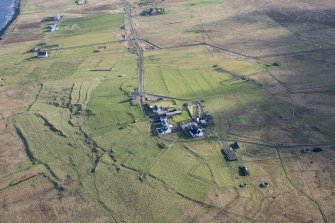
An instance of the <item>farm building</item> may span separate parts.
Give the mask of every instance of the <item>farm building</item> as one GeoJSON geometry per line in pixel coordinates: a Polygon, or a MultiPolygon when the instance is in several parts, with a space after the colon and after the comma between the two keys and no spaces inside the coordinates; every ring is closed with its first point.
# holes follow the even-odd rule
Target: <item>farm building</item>
{"type": "Polygon", "coordinates": [[[240,174],[243,176],[248,176],[249,175],[249,171],[245,166],[241,166],[240,168],[239,166],[240,174]]]}
{"type": "Polygon", "coordinates": [[[172,118],[172,117],[177,115],[181,115],[181,111],[176,110],[176,111],[169,112],[163,107],[157,108],[159,107],[155,105],[152,109],[152,112],[156,114],[159,117],[163,117],[172,118]]]}
{"type": "Polygon", "coordinates": [[[181,123],[180,126],[183,131],[187,134],[191,136],[193,138],[203,137],[204,135],[203,129],[198,126],[197,123],[193,122],[187,122],[185,123],[181,123]]]}
{"type": "Polygon", "coordinates": [[[166,115],[169,119],[170,118],[177,115],[181,115],[181,111],[175,111],[171,112],[167,112],[166,115]]]}
{"type": "Polygon", "coordinates": [[[147,16],[158,15],[165,14],[165,12],[164,8],[151,8],[146,10],[145,10],[140,14],[143,16],[147,16]]]}
{"type": "Polygon", "coordinates": [[[153,101],[154,102],[161,101],[164,99],[161,97],[157,97],[149,96],[145,96],[145,100],[148,101],[153,101]]]}
{"type": "Polygon", "coordinates": [[[203,119],[199,120],[199,125],[203,127],[207,127],[208,125],[207,121],[205,120],[201,120],[203,119]]]}
{"type": "Polygon", "coordinates": [[[76,0],[77,5],[80,5],[87,4],[87,1],[89,0],[76,0]]]}
{"type": "Polygon", "coordinates": [[[167,111],[166,113],[166,111],[161,111],[159,108],[156,112],[156,113],[159,117],[166,116],[167,111]]]}
{"type": "Polygon", "coordinates": [[[197,124],[194,122],[183,122],[185,123],[181,123],[180,126],[182,130],[186,130],[190,128],[192,126],[197,124]]]}
{"type": "Polygon", "coordinates": [[[192,136],[190,137],[196,138],[203,137],[204,133],[203,134],[203,129],[200,128],[196,125],[193,125],[193,127],[192,125],[188,131],[188,133],[192,136]]]}
{"type": "Polygon", "coordinates": [[[55,15],[53,17],[54,22],[55,21],[60,21],[63,17],[63,15],[59,14],[55,15]]]}
{"type": "Polygon", "coordinates": [[[152,15],[155,15],[156,14],[158,10],[154,8],[150,8],[152,9],[149,9],[148,13],[152,15]]]}
{"type": "Polygon", "coordinates": [[[239,149],[240,147],[237,142],[233,142],[235,143],[230,144],[230,147],[233,149],[239,149]]]}
{"type": "Polygon", "coordinates": [[[49,53],[46,51],[41,51],[37,53],[37,57],[40,58],[45,58],[49,56],[49,53]]]}
{"type": "Polygon", "coordinates": [[[168,134],[172,132],[173,125],[172,125],[169,123],[168,122],[166,117],[162,117],[160,118],[161,126],[160,128],[156,128],[157,133],[160,134],[168,134]]]}
{"type": "Polygon", "coordinates": [[[225,148],[221,150],[221,151],[225,157],[227,161],[237,161],[237,158],[235,154],[233,149],[229,148],[225,148]]]}
{"type": "Polygon", "coordinates": [[[50,31],[53,32],[54,32],[59,29],[59,25],[55,24],[53,24],[49,26],[50,31]]]}
{"type": "Polygon", "coordinates": [[[163,111],[168,111],[170,107],[171,106],[162,106],[159,108],[163,111]]]}

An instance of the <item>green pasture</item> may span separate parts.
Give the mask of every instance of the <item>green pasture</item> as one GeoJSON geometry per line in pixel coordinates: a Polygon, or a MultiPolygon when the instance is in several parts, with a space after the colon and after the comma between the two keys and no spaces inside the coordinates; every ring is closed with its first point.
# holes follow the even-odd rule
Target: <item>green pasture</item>
{"type": "MultiPolygon", "coordinates": [[[[80,66],[86,66],[96,59],[104,61],[99,65],[95,64],[86,72],[78,71],[79,75],[83,73],[89,76],[95,75],[102,76],[101,73],[92,73],[90,69],[105,69],[115,67],[115,72],[125,72],[129,73],[129,69],[116,67],[122,53],[127,54],[127,50],[120,46],[120,44],[114,41],[119,40],[116,34],[123,19],[123,14],[112,14],[114,15],[94,16],[75,19],[71,19],[62,21],[62,27],[75,26],[77,29],[68,30],[64,28],[52,33],[47,33],[43,41],[47,43],[47,46],[55,46],[60,45],[60,47],[53,47],[50,51],[50,57],[43,59],[36,59],[36,53],[28,53],[28,51],[36,47],[36,42],[26,42],[17,44],[14,50],[9,48],[0,53],[0,64],[2,68],[0,72],[1,77],[6,78],[6,85],[41,83],[52,80],[59,80],[68,78],[75,74],[80,66]],[[98,46],[107,46],[101,52],[95,53],[98,46]]],[[[104,77],[111,72],[105,72],[104,77]]],[[[126,63],[129,61],[125,60],[121,63],[126,63]]],[[[131,58],[131,55],[124,57],[131,58]]]]}
{"type": "MultiPolygon", "coordinates": [[[[78,128],[72,127],[68,123],[59,121],[61,112],[50,112],[55,107],[36,105],[35,112],[43,113],[45,118],[49,118],[48,122],[58,128],[64,136],[60,135],[53,131],[52,132],[42,119],[32,113],[28,113],[18,116],[16,120],[17,126],[22,132],[28,141],[29,147],[38,161],[50,168],[53,172],[48,176],[53,180],[62,182],[65,178],[69,176],[74,180],[79,183],[79,192],[85,199],[98,202],[103,202],[107,208],[113,211],[113,216],[131,221],[142,222],[147,222],[156,221],[161,217],[163,222],[168,222],[172,221],[182,213],[187,202],[181,199],[173,193],[166,191],[161,184],[154,180],[150,184],[142,183],[138,180],[139,175],[135,172],[124,169],[117,171],[113,165],[113,161],[109,159],[109,155],[98,149],[97,151],[88,144],[86,139],[83,135],[79,133],[78,128]],[[152,212],[160,212],[156,215],[152,215],[152,212]],[[100,161],[96,162],[98,156],[100,161]],[[154,190],[151,185],[155,185],[154,190]]],[[[62,119],[70,117],[66,115],[62,119]]]]}
{"type": "MultiPolygon", "coordinates": [[[[37,43],[20,44],[17,50],[9,49],[0,52],[1,77],[5,78],[9,85],[35,85],[39,93],[35,102],[25,111],[15,116],[15,124],[22,134],[33,156],[34,162],[46,166],[46,176],[58,184],[77,191],[85,200],[94,202],[115,217],[117,221],[136,222],[175,222],[190,206],[192,200],[208,202],[208,196],[211,192],[226,193],[232,190],[248,202],[245,208],[257,213],[257,209],[261,203],[257,201],[264,197],[264,192],[258,190],[258,183],[266,177],[272,185],[286,183],[275,149],[243,144],[237,152],[240,161],[227,164],[220,150],[220,145],[216,138],[193,140],[177,134],[160,138],[150,134],[150,120],[144,116],[138,103],[130,100],[129,94],[138,87],[137,55],[129,53],[127,48],[121,45],[119,28],[124,18],[124,14],[116,14],[63,20],[59,31],[45,34],[45,41],[50,45],[60,45],[59,50],[52,48],[50,57],[45,59],[34,59],[35,53],[25,53],[37,43]],[[246,179],[239,176],[238,169],[239,165],[248,165],[252,175],[246,179]],[[243,191],[238,189],[238,185],[244,181],[251,185],[243,191]],[[74,185],[64,185],[64,180],[69,177],[74,180],[74,185]],[[99,46],[107,46],[102,51],[95,52],[99,46]],[[253,162],[257,159],[264,159],[261,164],[253,162]],[[167,146],[162,149],[161,143],[167,146]]],[[[144,66],[144,91],[148,93],[179,98],[174,106],[179,106],[188,101],[182,99],[202,99],[205,112],[211,113],[214,119],[217,135],[225,139],[229,127],[231,131],[242,129],[251,130],[263,127],[269,121],[280,123],[283,119],[291,121],[291,104],[287,102],[273,102],[261,84],[247,79],[249,75],[263,70],[262,64],[235,59],[222,53],[210,51],[203,46],[145,51],[144,66]],[[219,66],[222,70],[214,69],[215,65],[219,66]]],[[[297,118],[293,121],[297,123],[309,122],[320,131],[331,137],[335,131],[331,124],[312,113],[300,113],[297,107],[297,118]]],[[[171,121],[175,126],[179,122],[190,118],[187,111],[182,108],[182,115],[173,117],[171,121]]],[[[214,1],[192,1],[186,4],[209,4],[218,2],[214,1]]],[[[167,100],[150,104],[169,105],[173,102],[167,100]]],[[[34,10],[30,5],[26,10],[34,10]]]]}
{"type": "Polygon", "coordinates": [[[256,72],[262,70],[262,66],[256,63],[234,60],[226,58],[219,54],[215,55],[211,55],[204,47],[194,47],[190,48],[163,50],[155,52],[147,52],[145,56],[145,77],[144,87],[146,92],[155,94],[181,98],[203,98],[222,95],[231,89],[238,89],[241,81],[231,74],[245,76],[256,72]],[[218,65],[228,72],[219,72],[212,67],[218,65]]]}
{"type": "Polygon", "coordinates": [[[69,34],[70,36],[74,34],[84,34],[84,36],[88,33],[95,33],[98,37],[97,33],[107,31],[114,31],[118,29],[122,23],[124,15],[125,14],[111,14],[113,15],[93,16],[84,17],[82,18],[66,19],[60,23],[62,26],[68,28],[66,29],[64,28],[61,32],[57,32],[57,34],[61,35],[65,34],[69,34]]]}
{"type": "Polygon", "coordinates": [[[174,189],[194,199],[201,200],[205,198],[208,192],[212,186],[212,183],[208,179],[201,177],[195,177],[190,174],[196,168],[201,165],[201,161],[196,157],[191,154],[182,145],[176,144],[169,148],[160,158],[157,163],[152,169],[150,173],[161,179],[174,189]]]}

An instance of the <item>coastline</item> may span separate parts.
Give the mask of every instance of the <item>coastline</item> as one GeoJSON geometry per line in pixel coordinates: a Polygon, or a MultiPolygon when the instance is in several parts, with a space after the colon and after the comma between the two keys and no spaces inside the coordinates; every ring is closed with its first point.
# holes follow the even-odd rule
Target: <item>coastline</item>
{"type": "Polygon", "coordinates": [[[7,29],[11,26],[19,15],[21,11],[21,7],[20,9],[21,4],[21,0],[15,0],[14,5],[14,13],[12,17],[5,26],[1,29],[0,30],[0,41],[1,41],[6,33],[7,29]]]}

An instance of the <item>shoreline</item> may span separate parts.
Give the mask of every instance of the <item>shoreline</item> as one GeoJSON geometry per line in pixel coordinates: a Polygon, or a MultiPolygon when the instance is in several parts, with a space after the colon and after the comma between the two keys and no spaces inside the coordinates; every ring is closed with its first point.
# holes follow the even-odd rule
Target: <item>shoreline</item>
{"type": "Polygon", "coordinates": [[[0,41],[2,40],[8,29],[14,22],[20,14],[21,10],[21,0],[15,0],[14,5],[14,13],[12,17],[2,29],[0,29],[0,41]]]}

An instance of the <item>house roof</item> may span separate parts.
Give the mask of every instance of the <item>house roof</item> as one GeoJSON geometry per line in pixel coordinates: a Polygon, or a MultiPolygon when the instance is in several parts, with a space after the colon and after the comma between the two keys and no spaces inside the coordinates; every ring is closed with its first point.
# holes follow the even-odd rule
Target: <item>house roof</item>
{"type": "Polygon", "coordinates": [[[48,55],[48,52],[46,51],[42,51],[38,52],[38,55],[48,55]]]}
{"type": "Polygon", "coordinates": [[[190,135],[195,138],[195,137],[199,137],[203,136],[203,131],[200,127],[199,129],[198,126],[194,125],[190,127],[189,130],[190,135]]]}
{"type": "Polygon", "coordinates": [[[222,152],[225,156],[228,161],[236,161],[237,159],[233,150],[228,148],[224,148],[223,150],[222,148],[222,152]]]}
{"type": "Polygon", "coordinates": [[[185,122],[187,123],[183,123],[180,125],[183,130],[186,129],[190,128],[190,127],[195,125],[196,127],[196,123],[194,122],[185,122]]]}
{"type": "Polygon", "coordinates": [[[247,168],[243,166],[241,167],[240,168],[241,172],[243,176],[245,176],[249,175],[249,172],[247,168]]]}

